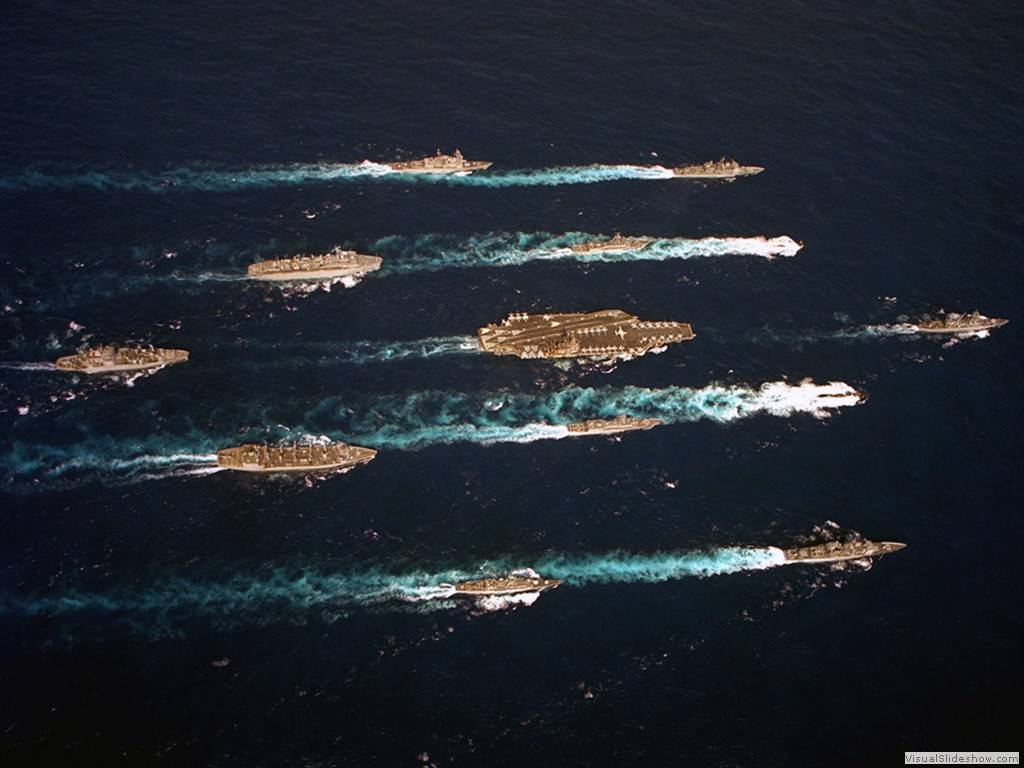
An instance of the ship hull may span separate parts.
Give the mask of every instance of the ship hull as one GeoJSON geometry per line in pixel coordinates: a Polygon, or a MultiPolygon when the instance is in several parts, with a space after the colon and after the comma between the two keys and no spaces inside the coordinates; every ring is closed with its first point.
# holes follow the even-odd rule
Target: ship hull
{"type": "Polygon", "coordinates": [[[484,579],[456,584],[454,588],[456,595],[471,597],[498,596],[530,593],[557,587],[562,581],[554,579],[526,578],[511,578],[507,579],[484,579]]]}
{"type": "Polygon", "coordinates": [[[248,267],[248,275],[250,279],[273,282],[317,281],[362,275],[377,270],[383,261],[380,257],[352,252],[343,252],[339,250],[323,256],[294,257],[290,259],[270,260],[253,264],[248,267]]]}
{"type": "Polygon", "coordinates": [[[844,544],[831,542],[829,543],[782,550],[784,558],[786,564],[797,563],[829,563],[868,558],[881,556],[905,548],[906,544],[898,542],[856,542],[844,544]]]}
{"type": "Polygon", "coordinates": [[[341,444],[335,444],[330,446],[304,446],[276,448],[254,445],[246,445],[220,450],[217,454],[217,465],[226,469],[259,474],[327,472],[343,470],[366,463],[375,457],[376,451],[372,449],[341,444]]]}
{"type": "Polygon", "coordinates": [[[672,169],[674,176],[678,178],[705,179],[724,179],[735,178],[745,176],[755,175],[763,171],[764,167],[742,167],[734,171],[724,172],[688,172],[684,169],[672,169]]]}
{"type": "Polygon", "coordinates": [[[484,170],[492,166],[493,162],[481,161],[466,162],[462,167],[436,167],[438,168],[424,167],[419,165],[413,166],[397,163],[386,164],[393,172],[402,173],[429,174],[448,174],[469,173],[484,170]]]}
{"type": "Polygon", "coordinates": [[[188,352],[184,350],[165,350],[163,356],[157,360],[147,361],[115,362],[111,364],[99,364],[77,355],[66,356],[58,359],[55,364],[56,368],[64,371],[91,374],[134,372],[161,368],[165,366],[188,361],[188,352]]]}
{"type": "Polygon", "coordinates": [[[360,276],[376,270],[376,266],[367,268],[363,267],[335,269],[312,270],[297,272],[285,272],[273,274],[251,275],[251,279],[269,282],[282,282],[313,281],[331,279],[335,279],[352,276],[360,276]]]}
{"type": "Polygon", "coordinates": [[[942,334],[972,333],[987,330],[1005,325],[1008,321],[1006,320],[994,320],[989,322],[960,327],[924,327],[919,325],[915,326],[917,332],[937,335],[942,334]]]}

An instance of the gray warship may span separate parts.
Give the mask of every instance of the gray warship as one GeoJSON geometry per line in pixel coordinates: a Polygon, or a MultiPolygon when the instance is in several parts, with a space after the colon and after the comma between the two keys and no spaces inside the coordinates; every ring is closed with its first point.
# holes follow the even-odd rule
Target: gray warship
{"type": "Polygon", "coordinates": [[[217,451],[217,465],[223,468],[259,473],[300,472],[331,471],[349,468],[372,460],[377,452],[371,449],[338,442],[324,445],[312,444],[295,444],[280,446],[271,446],[256,444],[246,444],[217,451]]]}
{"type": "Polygon", "coordinates": [[[642,249],[653,242],[653,238],[628,238],[616,233],[611,239],[600,241],[591,241],[570,246],[570,250],[575,253],[614,252],[636,251],[642,249]]]}
{"type": "Polygon", "coordinates": [[[382,259],[376,256],[361,254],[336,247],[325,254],[278,258],[263,261],[248,265],[248,276],[254,279],[268,281],[284,281],[321,280],[360,275],[377,270],[382,263],[382,259]]]}
{"type": "Polygon", "coordinates": [[[455,594],[474,597],[481,596],[507,595],[534,592],[557,587],[562,580],[533,577],[510,576],[498,578],[488,578],[461,582],[454,585],[455,594]]]}
{"type": "Polygon", "coordinates": [[[113,373],[144,370],[187,361],[190,354],[185,350],[135,346],[127,347],[104,346],[81,351],[75,354],[58,358],[55,364],[59,370],[91,374],[102,373],[113,373]]]}
{"type": "Polygon", "coordinates": [[[522,313],[513,313],[500,323],[488,325],[478,330],[479,342],[482,349],[498,355],[516,355],[522,358],[558,358],[581,357],[605,360],[639,355],[673,342],[685,341],[696,337],[689,324],[676,322],[645,322],[621,310],[613,309],[586,313],[551,314],[533,315],[522,313]]]}
{"type": "Polygon", "coordinates": [[[466,160],[457,148],[454,155],[444,155],[439,149],[436,155],[410,161],[398,161],[383,164],[395,172],[410,173],[445,174],[450,173],[469,173],[489,168],[493,163],[489,161],[474,161],[466,160]]]}
{"type": "Polygon", "coordinates": [[[975,310],[969,313],[941,312],[937,318],[926,318],[914,324],[918,332],[925,333],[950,334],[976,332],[1002,326],[1009,321],[1005,319],[988,318],[975,310]]]}
{"type": "Polygon", "coordinates": [[[661,423],[661,419],[651,418],[637,418],[622,414],[612,419],[592,419],[581,422],[568,424],[566,429],[572,434],[608,434],[636,430],[648,430],[661,423]]]}
{"type": "Polygon", "coordinates": [[[786,549],[782,550],[786,563],[809,563],[832,562],[859,559],[884,555],[905,548],[907,544],[896,542],[875,542],[863,540],[849,542],[832,541],[809,546],[786,549]]]}
{"type": "Polygon", "coordinates": [[[764,171],[763,167],[740,165],[736,160],[723,158],[701,164],[672,168],[671,170],[676,177],[700,179],[734,178],[742,176],[754,175],[764,171]]]}

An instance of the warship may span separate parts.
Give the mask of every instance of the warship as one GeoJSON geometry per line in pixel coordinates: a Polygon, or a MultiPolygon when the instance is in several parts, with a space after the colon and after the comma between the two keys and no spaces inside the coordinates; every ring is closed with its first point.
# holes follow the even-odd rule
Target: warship
{"type": "Polygon", "coordinates": [[[742,166],[736,160],[723,158],[716,161],[710,161],[697,165],[678,167],[671,169],[673,176],[700,179],[733,178],[741,176],[754,175],[763,171],[764,167],[750,166],[742,166]]]}
{"type": "Polygon", "coordinates": [[[375,450],[339,442],[325,445],[311,444],[297,444],[278,446],[247,444],[217,451],[217,466],[224,468],[257,473],[303,472],[346,469],[370,461],[377,454],[375,450]]]}
{"type": "Polygon", "coordinates": [[[450,173],[468,173],[489,168],[493,163],[489,161],[472,161],[466,160],[457,148],[454,155],[443,155],[439,149],[436,155],[410,161],[404,161],[392,162],[384,164],[394,172],[439,174],[450,173]]]}
{"type": "Polygon", "coordinates": [[[248,276],[258,280],[275,281],[321,280],[360,275],[377,270],[383,260],[376,256],[361,254],[336,247],[325,254],[270,259],[249,265],[248,276]]]}
{"type": "Polygon", "coordinates": [[[561,580],[535,577],[524,577],[511,576],[500,578],[490,578],[461,582],[454,585],[455,594],[474,597],[481,596],[507,595],[532,592],[538,592],[545,589],[554,588],[561,584],[561,580]]]}
{"type": "Polygon", "coordinates": [[[522,358],[551,358],[584,357],[599,359],[612,359],[642,354],[670,343],[688,340],[695,337],[689,324],[676,322],[645,322],[621,310],[612,309],[586,313],[530,315],[526,313],[512,313],[500,323],[483,327],[478,330],[480,348],[498,355],[517,355],[522,358]]]}
{"type": "Polygon", "coordinates": [[[798,562],[803,563],[833,562],[879,556],[894,552],[904,548],[907,544],[896,542],[875,542],[863,540],[848,542],[832,541],[809,546],[786,549],[782,550],[786,563],[798,562]]]}
{"type": "Polygon", "coordinates": [[[1009,321],[1005,319],[988,318],[975,310],[969,313],[943,312],[935,319],[927,317],[914,325],[919,333],[945,333],[949,334],[975,332],[1002,326],[1009,321]]]}
{"type": "Polygon", "coordinates": [[[58,358],[55,365],[60,370],[92,374],[99,373],[112,373],[144,370],[187,361],[190,354],[185,350],[148,347],[126,347],[104,346],[81,351],[73,355],[58,358]]]}
{"type": "Polygon", "coordinates": [[[640,250],[653,242],[653,238],[627,238],[617,233],[613,237],[607,240],[586,242],[570,246],[570,250],[574,253],[586,253],[603,252],[608,253],[640,250]]]}
{"type": "Polygon", "coordinates": [[[661,423],[661,419],[651,418],[642,418],[630,417],[622,414],[612,419],[592,419],[581,422],[568,424],[566,429],[572,434],[606,434],[637,430],[648,430],[661,423]]]}

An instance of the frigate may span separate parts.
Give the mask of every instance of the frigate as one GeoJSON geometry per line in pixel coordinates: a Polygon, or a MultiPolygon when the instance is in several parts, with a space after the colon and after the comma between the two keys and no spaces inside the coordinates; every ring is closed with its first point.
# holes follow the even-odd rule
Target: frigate
{"type": "Polygon", "coordinates": [[[914,325],[920,333],[937,333],[950,334],[976,332],[1001,326],[1007,323],[1006,319],[987,318],[976,310],[969,313],[943,312],[936,318],[927,317],[914,325]]]}
{"type": "Polygon", "coordinates": [[[589,253],[600,252],[609,253],[641,250],[653,242],[653,238],[629,238],[616,233],[611,239],[600,241],[591,241],[570,246],[570,250],[575,253],[589,253]]]}
{"type": "Polygon", "coordinates": [[[344,469],[368,462],[378,453],[372,449],[337,442],[326,444],[295,444],[279,446],[270,446],[258,444],[246,444],[217,451],[217,465],[224,468],[257,473],[302,472],[329,471],[344,469]]]}
{"type": "Polygon", "coordinates": [[[498,578],[488,578],[457,583],[453,587],[456,595],[477,596],[507,595],[532,592],[538,592],[545,589],[554,588],[561,584],[561,580],[536,577],[509,576],[498,578]]]}
{"type": "Polygon", "coordinates": [[[59,370],[91,374],[100,373],[113,373],[144,370],[187,361],[190,354],[185,350],[136,346],[126,347],[102,346],[81,351],[75,354],[58,358],[55,364],[59,370]]]}
{"type": "Polygon", "coordinates": [[[896,542],[875,542],[864,540],[857,540],[849,542],[830,541],[809,546],[786,549],[782,550],[786,563],[798,562],[802,563],[833,562],[881,556],[905,548],[907,544],[896,542]]]}
{"type": "Polygon", "coordinates": [[[489,168],[493,163],[489,161],[471,161],[464,158],[460,150],[456,149],[454,155],[445,155],[438,150],[436,155],[410,161],[397,161],[384,164],[393,171],[404,173],[426,173],[430,174],[469,173],[489,168]]]}
{"type": "Polygon", "coordinates": [[[763,171],[763,167],[740,165],[736,160],[723,158],[696,165],[677,167],[671,169],[674,176],[687,178],[702,179],[733,178],[741,176],[754,175],[763,171]]]}
{"type": "Polygon", "coordinates": [[[566,429],[572,434],[605,434],[636,430],[648,430],[661,423],[661,419],[651,418],[637,418],[622,414],[612,419],[592,419],[581,422],[568,424],[566,429]]]}
{"type": "Polygon", "coordinates": [[[248,265],[248,276],[254,279],[268,281],[284,281],[321,280],[360,275],[377,270],[382,262],[382,258],[336,247],[327,253],[271,259],[248,265]]]}
{"type": "Polygon", "coordinates": [[[661,322],[640,321],[637,317],[616,308],[587,313],[550,314],[532,315],[525,313],[513,313],[500,323],[488,325],[478,330],[479,342],[482,349],[498,355],[516,355],[522,358],[553,358],[584,357],[605,360],[639,355],[673,342],[685,341],[696,337],[689,324],[669,321],[661,322]]]}

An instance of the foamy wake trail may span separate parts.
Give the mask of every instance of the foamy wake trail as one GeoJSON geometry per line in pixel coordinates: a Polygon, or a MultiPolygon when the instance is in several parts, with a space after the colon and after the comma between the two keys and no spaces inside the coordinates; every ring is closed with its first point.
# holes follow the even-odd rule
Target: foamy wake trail
{"type": "Polygon", "coordinates": [[[227,191],[318,183],[384,181],[406,184],[447,184],[492,187],[553,186],[633,179],[644,180],[673,178],[672,171],[658,166],[606,165],[572,166],[535,169],[498,171],[461,175],[429,175],[394,172],[386,165],[366,161],[359,163],[314,163],[262,166],[234,169],[187,167],[161,172],[89,171],[65,173],[42,171],[28,171],[15,176],[0,178],[0,189],[10,191],[89,188],[97,190],[141,190],[156,193],[172,192],[178,190],[227,191]]]}
{"type": "Polygon", "coordinates": [[[602,263],[703,258],[730,255],[752,255],[770,258],[795,255],[803,246],[789,237],[711,237],[699,239],[670,238],[656,240],[642,249],[615,253],[576,253],[571,250],[572,245],[602,239],[601,235],[571,232],[562,234],[544,233],[498,232],[460,238],[451,235],[431,234],[416,237],[392,236],[381,239],[370,245],[369,250],[386,256],[378,275],[440,270],[449,268],[498,267],[519,266],[530,262],[563,260],[590,263],[602,263]]]}
{"type": "Polygon", "coordinates": [[[0,362],[0,368],[14,370],[37,371],[46,371],[50,372],[58,370],[53,363],[35,362],[13,362],[0,362]]]}
{"type": "MultiPolygon", "coordinates": [[[[396,607],[438,599],[438,607],[452,606],[453,584],[487,575],[502,576],[524,569],[523,559],[504,555],[467,569],[459,567],[391,573],[376,568],[326,574],[309,571],[278,570],[261,577],[237,576],[226,581],[212,583],[181,578],[158,582],[142,589],[126,588],[102,592],[87,592],[73,589],[59,594],[16,596],[6,592],[0,598],[0,612],[7,615],[84,616],[102,618],[115,613],[151,629],[167,628],[182,619],[201,618],[264,622],[301,619],[313,612],[330,621],[355,608],[389,605],[396,607]]],[[[543,556],[524,567],[546,578],[562,579],[568,587],[622,583],[657,583],[692,577],[705,577],[768,569],[784,563],[782,551],[775,548],[726,547],[699,551],[674,551],[651,554],[617,553],[543,556]]],[[[534,602],[497,598],[493,608],[534,602]]]]}
{"type": "Polygon", "coordinates": [[[697,389],[680,387],[654,389],[637,387],[569,388],[547,394],[495,393],[470,394],[435,391],[378,397],[362,406],[352,403],[325,404],[308,417],[316,426],[302,425],[300,432],[325,432],[332,413],[344,414],[344,425],[337,425],[357,443],[384,449],[417,449],[432,445],[466,441],[480,443],[521,442],[568,437],[565,424],[592,418],[613,418],[621,414],[645,418],[658,418],[668,425],[707,419],[724,423],[759,415],[788,416],[807,413],[821,419],[836,409],[859,404],[864,396],[850,385],[838,381],[820,385],[806,380],[796,385],[781,381],[765,383],[758,387],[716,384],[697,389]]]}
{"type": "Polygon", "coordinates": [[[433,337],[417,340],[393,342],[369,341],[349,342],[342,351],[342,358],[358,364],[409,359],[426,359],[441,356],[473,354],[480,351],[476,338],[468,336],[455,336],[451,337],[433,337]]]}
{"type": "Polygon", "coordinates": [[[869,341],[881,338],[918,335],[917,326],[906,323],[890,324],[868,325],[829,331],[764,329],[748,334],[747,339],[759,343],[776,343],[798,345],[828,341],[869,341]]]}

